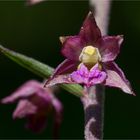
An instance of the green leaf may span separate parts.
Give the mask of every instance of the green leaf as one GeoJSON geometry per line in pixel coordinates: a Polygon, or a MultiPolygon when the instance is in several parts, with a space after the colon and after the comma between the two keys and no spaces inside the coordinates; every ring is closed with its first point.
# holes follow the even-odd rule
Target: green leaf
{"type": "MultiPolygon", "coordinates": [[[[9,58],[14,61],[18,64],[32,72],[39,76],[43,78],[47,78],[51,76],[54,70],[53,68],[41,62],[39,62],[39,61],[32,58],[19,53],[15,52],[4,47],[0,45],[0,52],[9,58]]],[[[84,96],[82,90],[83,92],[83,89],[80,85],[76,84],[64,84],[60,85],[60,86],[69,92],[79,97],[84,96]]]]}
{"type": "Polygon", "coordinates": [[[6,56],[17,63],[23,67],[36,74],[42,77],[42,78],[46,78],[50,76],[52,74],[53,70],[53,68],[51,68],[51,67],[44,64],[34,59],[21,54],[20,54],[8,49],[1,46],[0,47],[0,51],[6,56]]]}

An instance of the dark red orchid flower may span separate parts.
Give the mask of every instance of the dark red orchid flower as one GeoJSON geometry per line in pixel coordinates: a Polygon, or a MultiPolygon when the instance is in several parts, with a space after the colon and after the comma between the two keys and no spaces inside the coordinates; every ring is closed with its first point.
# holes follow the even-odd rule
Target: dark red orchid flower
{"type": "Polygon", "coordinates": [[[54,124],[55,122],[54,130],[59,129],[58,125],[59,126],[60,125],[62,117],[62,105],[60,101],[53,95],[51,90],[49,89],[44,89],[42,84],[39,82],[34,80],[30,80],[24,84],[17,90],[11,95],[1,100],[2,103],[5,104],[16,102],[18,102],[18,104],[13,114],[13,118],[15,119],[17,118],[22,119],[20,118],[25,118],[27,119],[26,128],[30,129],[35,132],[40,132],[45,129],[47,121],[47,117],[52,113],[54,114],[54,124]]]}
{"type": "Polygon", "coordinates": [[[61,41],[63,46],[61,52],[62,50],[62,53],[66,58],[56,69],[54,73],[50,79],[46,82],[45,86],[51,86],[55,84],[68,83],[76,83],[83,84],[89,87],[98,84],[106,85],[107,86],[116,87],[121,89],[125,92],[129,94],[134,94],[132,90],[129,82],[126,78],[123,72],[117,65],[114,61],[118,55],[120,51],[120,47],[123,41],[123,37],[122,35],[112,36],[102,36],[99,28],[97,25],[92,12],[89,12],[82,26],[78,35],[72,36],[60,37],[60,41],[61,41]]]}

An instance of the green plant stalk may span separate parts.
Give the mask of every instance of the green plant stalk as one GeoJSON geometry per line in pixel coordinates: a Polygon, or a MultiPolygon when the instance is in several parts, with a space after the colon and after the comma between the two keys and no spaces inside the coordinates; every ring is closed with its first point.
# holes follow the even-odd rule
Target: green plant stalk
{"type": "MultiPolygon", "coordinates": [[[[27,69],[37,75],[43,78],[47,78],[51,76],[54,70],[53,68],[39,61],[32,58],[16,52],[8,49],[0,45],[0,52],[18,64],[23,67],[27,69]]],[[[70,85],[64,84],[59,85],[66,90],[74,95],[79,96],[77,97],[81,97],[84,96],[83,91],[82,93],[83,89],[80,85],[76,84],[68,84],[70,85]]]]}

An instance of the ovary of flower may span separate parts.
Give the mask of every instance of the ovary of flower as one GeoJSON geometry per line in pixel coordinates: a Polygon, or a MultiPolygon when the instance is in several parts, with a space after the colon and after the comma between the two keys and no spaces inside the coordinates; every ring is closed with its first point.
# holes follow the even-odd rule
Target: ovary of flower
{"type": "Polygon", "coordinates": [[[79,60],[86,65],[88,65],[93,66],[101,60],[101,56],[98,50],[98,48],[91,46],[88,46],[84,47],[79,57],[79,60]]]}

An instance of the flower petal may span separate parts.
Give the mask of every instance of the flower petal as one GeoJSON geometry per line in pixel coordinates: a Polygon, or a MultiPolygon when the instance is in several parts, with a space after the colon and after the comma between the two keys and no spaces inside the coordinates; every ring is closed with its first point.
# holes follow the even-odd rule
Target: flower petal
{"type": "Polygon", "coordinates": [[[70,73],[76,69],[77,69],[77,67],[78,63],[74,61],[67,59],[65,59],[62,63],[58,65],[53,74],[49,79],[45,82],[44,87],[47,87],[47,85],[52,79],[53,81],[53,79],[55,76],[65,74],[70,73]]]}
{"type": "Polygon", "coordinates": [[[45,115],[40,115],[39,113],[36,115],[37,114],[28,116],[26,125],[25,126],[26,128],[31,130],[36,133],[40,133],[41,132],[46,128],[47,120],[47,116],[45,115]]]}
{"type": "Polygon", "coordinates": [[[38,3],[42,1],[45,1],[43,0],[26,0],[27,5],[33,5],[38,3]]]}
{"type": "Polygon", "coordinates": [[[78,71],[80,75],[87,77],[88,77],[89,71],[87,67],[82,63],[81,63],[79,67],[81,67],[76,71],[78,71]]]}
{"type": "Polygon", "coordinates": [[[98,64],[96,64],[90,71],[89,75],[90,81],[90,85],[100,84],[104,82],[107,76],[105,72],[100,70],[98,66],[98,64]]]}
{"type": "Polygon", "coordinates": [[[32,95],[36,92],[38,91],[38,89],[42,88],[42,84],[37,81],[33,80],[31,80],[29,81],[24,84],[12,94],[9,96],[1,100],[2,103],[11,103],[19,99],[20,98],[26,98],[32,95]]]}
{"type": "Polygon", "coordinates": [[[131,86],[129,82],[126,78],[122,70],[118,67],[116,63],[110,62],[106,63],[104,63],[105,69],[106,69],[107,77],[105,84],[105,85],[113,87],[116,87],[121,89],[126,93],[135,95],[133,91],[132,90],[131,86]]]}
{"type": "Polygon", "coordinates": [[[29,101],[25,99],[21,99],[23,100],[20,100],[13,114],[13,118],[15,119],[16,118],[23,118],[27,116],[28,115],[35,114],[37,112],[37,108],[34,104],[29,101]]]}
{"type": "Polygon", "coordinates": [[[58,138],[60,128],[62,121],[62,119],[63,107],[61,103],[61,102],[56,99],[54,99],[52,103],[54,108],[54,116],[55,114],[54,119],[54,133],[53,131],[54,135],[53,133],[54,137],[54,138],[58,138]]]}
{"type": "Polygon", "coordinates": [[[63,43],[62,54],[67,58],[71,60],[78,61],[79,61],[79,56],[81,52],[83,47],[84,47],[84,44],[80,37],[81,36],[68,36],[70,37],[66,37],[65,41],[63,43]]]}
{"type": "Polygon", "coordinates": [[[73,82],[74,81],[75,83],[84,84],[82,83],[87,84],[88,84],[88,78],[89,72],[87,68],[84,64],[80,64],[80,68],[76,71],[73,72],[70,76],[73,82]]]}
{"type": "Polygon", "coordinates": [[[98,76],[94,77],[90,82],[90,85],[101,84],[104,82],[107,76],[105,72],[103,72],[103,71],[99,73],[98,76]]]}
{"type": "Polygon", "coordinates": [[[81,36],[82,40],[84,40],[88,46],[89,45],[95,44],[98,39],[101,38],[101,34],[100,30],[97,25],[93,14],[92,12],[89,12],[84,22],[82,27],[81,28],[79,35],[81,36]]]}
{"type": "Polygon", "coordinates": [[[53,86],[57,84],[71,84],[75,82],[71,81],[71,79],[69,75],[69,74],[65,75],[58,75],[54,77],[52,77],[54,78],[48,81],[47,82],[45,85],[45,87],[49,87],[53,86]]]}
{"type": "Polygon", "coordinates": [[[38,3],[45,0],[26,0],[28,6],[29,5],[33,5],[38,3]]]}
{"type": "Polygon", "coordinates": [[[99,72],[100,72],[98,62],[96,65],[92,67],[89,74],[89,78],[96,77],[97,77],[99,72]]]}
{"type": "Polygon", "coordinates": [[[119,36],[105,36],[100,39],[97,43],[97,48],[98,46],[101,56],[102,60],[100,61],[105,62],[112,61],[116,58],[120,51],[120,46],[123,41],[123,36],[117,35],[119,36]]]}
{"type": "Polygon", "coordinates": [[[84,84],[82,83],[87,84],[88,84],[88,77],[84,77],[83,75],[80,75],[78,71],[76,71],[72,73],[71,76],[72,81],[79,84],[84,84]]]}
{"type": "Polygon", "coordinates": [[[77,68],[78,63],[77,63],[74,61],[67,59],[66,59],[60,64],[59,64],[55,70],[53,75],[55,76],[56,75],[64,74],[69,73],[77,68]]]}

